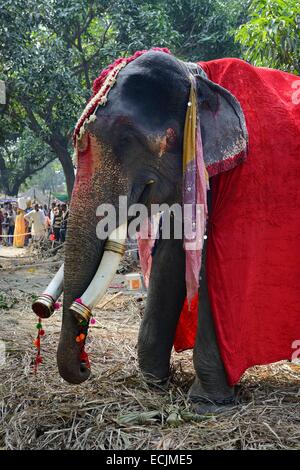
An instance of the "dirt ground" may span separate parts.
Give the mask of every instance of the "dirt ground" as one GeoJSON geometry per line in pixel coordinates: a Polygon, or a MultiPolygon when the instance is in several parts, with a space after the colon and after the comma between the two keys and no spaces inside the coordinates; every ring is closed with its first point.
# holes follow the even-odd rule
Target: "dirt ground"
{"type": "MultiPolygon", "coordinates": [[[[43,323],[46,333],[42,341],[43,362],[35,376],[32,365],[35,354],[33,343],[36,333],[36,319],[31,310],[33,297],[42,291],[58,268],[60,260],[36,260],[34,266],[26,250],[0,247],[0,310],[1,330],[0,337],[6,349],[5,363],[0,365],[0,449],[7,449],[181,449],[300,449],[300,365],[284,362],[265,367],[255,367],[248,371],[243,378],[239,387],[239,404],[231,411],[221,415],[198,416],[193,413],[186,399],[186,394],[193,379],[192,356],[190,351],[172,356],[172,376],[168,390],[155,390],[145,383],[138,369],[136,350],[137,334],[145,303],[146,294],[142,292],[130,294],[124,289],[120,295],[103,307],[95,309],[96,324],[90,328],[87,347],[92,367],[92,376],[87,382],[79,386],[68,385],[59,377],[56,365],[56,350],[60,332],[61,310],[43,323]]],[[[125,279],[118,275],[104,300],[109,300],[125,279]]]]}

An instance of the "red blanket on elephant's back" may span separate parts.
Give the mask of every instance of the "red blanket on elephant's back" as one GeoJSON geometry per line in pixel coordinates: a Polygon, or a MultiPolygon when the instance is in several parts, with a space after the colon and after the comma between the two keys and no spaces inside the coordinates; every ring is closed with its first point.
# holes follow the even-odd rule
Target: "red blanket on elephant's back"
{"type": "MultiPolygon", "coordinates": [[[[240,101],[245,114],[249,136],[249,151],[247,161],[234,169],[212,178],[213,204],[207,252],[207,272],[211,305],[221,353],[230,383],[238,382],[243,372],[249,367],[291,358],[295,349],[300,347],[300,78],[283,72],[262,68],[256,68],[238,59],[221,59],[200,64],[210,79],[227,89],[240,101]]],[[[196,308],[189,313],[185,305],[176,333],[175,350],[183,350],[193,346],[196,323],[196,308]]]]}

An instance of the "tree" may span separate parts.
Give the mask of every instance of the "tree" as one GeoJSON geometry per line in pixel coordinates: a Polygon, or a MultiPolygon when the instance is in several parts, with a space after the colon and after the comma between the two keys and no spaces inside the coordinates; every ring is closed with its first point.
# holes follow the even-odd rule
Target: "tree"
{"type": "Polygon", "coordinates": [[[230,0],[232,1],[212,0],[164,0],[148,2],[141,2],[134,0],[125,0],[116,3],[114,8],[113,19],[116,31],[116,40],[122,50],[127,54],[139,49],[148,48],[154,45],[169,47],[175,55],[183,59],[199,61],[231,56],[238,57],[240,53],[240,45],[235,42],[234,35],[236,28],[246,20],[245,13],[250,0],[230,0]],[[121,8],[121,4],[127,7],[121,8]],[[148,3],[152,5],[150,9],[148,3]]]}
{"type": "Polygon", "coordinates": [[[243,47],[243,53],[244,57],[255,65],[272,67],[299,74],[300,72],[300,5],[299,0],[253,0],[248,8],[249,20],[241,26],[236,34],[236,39],[243,47]]]}
{"type": "Polygon", "coordinates": [[[203,60],[211,60],[224,57],[240,57],[240,45],[235,42],[234,37],[234,33],[238,26],[244,22],[245,18],[245,10],[250,0],[230,0],[232,1],[210,0],[203,1],[195,0],[175,0],[172,2],[164,1],[173,28],[178,32],[178,36],[174,53],[179,56],[188,60],[196,61],[203,60]]]}
{"type": "Polygon", "coordinates": [[[74,174],[70,142],[74,123],[87,98],[91,83],[88,69],[97,48],[107,30],[106,19],[102,16],[107,2],[98,2],[96,7],[93,1],[85,0],[72,2],[57,0],[43,2],[30,0],[25,4],[20,0],[4,1],[1,6],[2,16],[2,26],[0,34],[0,50],[4,59],[2,70],[7,84],[9,125],[18,123],[24,130],[27,126],[36,137],[48,145],[61,162],[65,175],[69,194],[71,193],[74,180],[74,174]],[[98,25],[97,40],[90,43],[90,28],[95,28],[94,19],[98,25]]]}
{"type": "Polygon", "coordinates": [[[50,162],[55,160],[56,156],[49,146],[45,145],[43,141],[35,136],[30,129],[25,129],[21,135],[21,136],[12,141],[6,141],[6,145],[4,147],[0,147],[0,186],[5,194],[12,196],[17,195],[20,187],[26,180],[29,177],[35,174],[46,167],[50,162]]]}

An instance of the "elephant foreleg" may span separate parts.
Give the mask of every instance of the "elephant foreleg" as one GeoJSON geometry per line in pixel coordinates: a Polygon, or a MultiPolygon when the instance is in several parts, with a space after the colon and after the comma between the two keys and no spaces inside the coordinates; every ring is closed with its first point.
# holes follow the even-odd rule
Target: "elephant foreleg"
{"type": "Polygon", "coordinates": [[[169,377],[169,371],[170,357],[177,324],[186,294],[185,281],[185,258],[181,240],[172,239],[168,240],[160,239],[158,243],[153,257],[146,309],[140,328],[138,342],[138,352],[139,364],[142,371],[146,378],[157,380],[163,382],[169,377]]]}
{"type": "Polygon", "coordinates": [[[226,406],[234,403],[234,389],[228,385],[226,374],[219,350],[211,311],[209,297],[207,287],[207,283],[205,263],[206,259],[206,242],[203,248],[203,258],[200,279],[198,325],[196,341],[193,354],[193,359],[196,376],[195,380],[189,391],[190,400],[196,403],[195,407],[199,413],[205,412],[220,411],[226,406]]]}

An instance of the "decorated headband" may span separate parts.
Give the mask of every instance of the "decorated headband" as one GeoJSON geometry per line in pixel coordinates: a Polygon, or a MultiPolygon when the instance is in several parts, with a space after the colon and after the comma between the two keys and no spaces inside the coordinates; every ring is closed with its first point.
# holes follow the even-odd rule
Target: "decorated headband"
{"type": "Polygon", "coordinates": [[[109,92],[116,82],[117,77],[120,71],[128,64],[147,52],[154,51],[158,51],[170,54],[172,53],[166,48],[161,48],[155,47],[149,50],[137,51],[133,56],[126,58],[119,58],[102,71],[99,77],[93,82],[93,95],[87,104],[84,110],[76,124],[73,136],[73,141],[75,148],[77,143],[81,138],[85,132],[85,129],[88,123],[94,121],[96,118],[96,113],[99,106],[105,106],[107,102],[109,92]]]}

